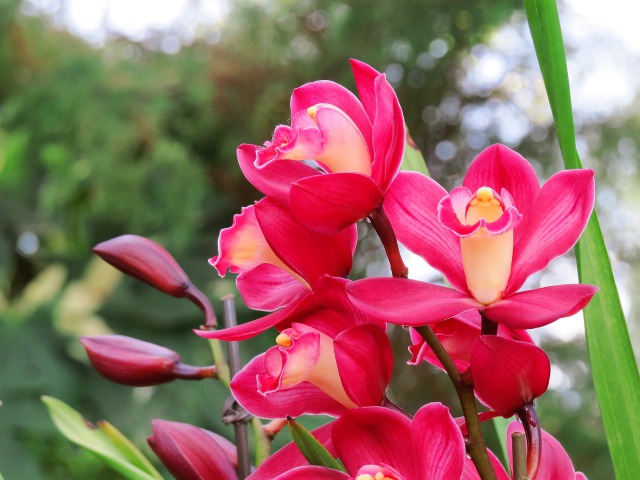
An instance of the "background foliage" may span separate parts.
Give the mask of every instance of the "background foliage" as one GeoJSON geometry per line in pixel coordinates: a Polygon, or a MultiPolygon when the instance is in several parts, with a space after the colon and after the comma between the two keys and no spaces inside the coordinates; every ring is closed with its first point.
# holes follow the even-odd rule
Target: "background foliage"
{"type": "MultiPolygon", "coordinates": [[[[77,336],[112,331],[168,346],[181,353],[186,363],[210,364],[208,345],[189,331],[201,322],[197,308],[120,276],[90,256],[90,248],[98,242],[127,232],[152,237],[172,252],[197,284],[214,299],[234,289],[232,280],[218,280],[205,260],[215,254],[217,234],[240,208],[259,197],[236,168],[235,149],[239,143],[260,143],[270,138],[274,125],[288,122],[288,97],[295,86],[320,78],[333,79],[353,89],[347,58],[358,58],[385,72],[396,88],[411,133],[428,160],[431,175],[450,189],[468,163],[486,146],[499,140],[528,157],[543,178],[562,167],[531,48],[519,2],[509,0],[465,2],[356,0],[347,4],[335,0],[271,1],[234,0],[224,23],[169,54],[162,51],[163,40],[176,32],[156,32],[136,41],[115,34],[99,49],[59,28],[51,16],[37,15],[14,0],[0,2],[0,303],[0,470],[6,479],[112,478],[112,473],[57,434],[39,398],[44,393],[61,399],[91,418],[105,418],[142,446],[150,432],[150,418],[184,421],[229,434],[218,418],[226,393],[212,382],[175,383],[155,388],[133,389],[110,384],[88,366],[77,336]],[[502,58],[502,74],[493,77],[481,74],[487,58],[502,58]]],[[[620,284],[627,298],[637,298],[638,223],[629,212],[638,203],[638,162],[635,143],[640,119],[631,104],[627,108],[576,116],[582,161],[598,173],[598,204],[620,284]]],[[[593,479],[613,477],[592,385],[583,337],[573,337],[570,342],[541,331],[538,336],[555,364],[551,390],[538,402],[543,426],[563,442],[578,467],[593,479]]],[[[396,379],[391,392],[410,411],[433,399],[456,405],[454,392],[442,374],[428,367],[405,368],[407,334],[395,328],[396,379]]],[[[360,225],[362,241],[355,274],[385,274],[387,268],[366,225],[360,225]]],[[[573,267],[571,258],[559,261],[534,281],[553,284],[573,267]]],[[[271,336],[253,340],[243,352],[246,360],[272,343],[271,336]]],[[[637,343],[638,305],[627,301],[628,312],[637,343]]],[[[570,58],[579,59],[580,46],[569,38],[570,58]]],[[[242,320],[254,316],[238,303],[242,320]]]]}

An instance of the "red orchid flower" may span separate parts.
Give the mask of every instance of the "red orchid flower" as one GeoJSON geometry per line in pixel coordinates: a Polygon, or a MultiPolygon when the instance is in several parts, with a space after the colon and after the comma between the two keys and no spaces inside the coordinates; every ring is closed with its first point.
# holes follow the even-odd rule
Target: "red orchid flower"
{"type": "Polygon", "coordinates": [[[317,480],[421,480],[425,479],[448,480],[461,478],[466,457],[463,437],[447,408],[439,403],[432,403],[422,407],[412,420],[395,411],[381,407],[366,407],[347,411],[334,423],[331,436],[334,449],[348,472],[344,473],[322,467],[300,466],[278,476],[274,480],[312,479],[317,480]]]}
{"type": "MultiPolygon", "coordinates": [[[[434,333],[460,372],[464,372],[469,368],[473,343],[481,336],[481,318],[477,310],[471,310],[432,325],[434,333]]],[[[421,335],[415,329],[409,328],[412,344],[409,348],[413,358],[407,364],[418,365],[422,360],[444,370],[443,366],[421,335]]],[[[532,344],[533,340],[525,330],[518,330],[499,325],[496,334],[500,337],[518,340],[532,344]]]]}
{"type": "MultiPolygon", "coordinates": [[[[567,453],[560,443],[551,435],[542,429],[541,461],[536,475],[529,480],[587,480],[587,478],[582,472],[576,472],[570,459],[567,453]]],[[[518,432],[523,433],[524,430],[521,424],[517,422],[511,422],[507,429],[507,452],[510,465],[513,465],[513,459],[512,444],[510,440],[513,433],[518,432]]],[[[466,458],[462,480],[481,480],[471,460],[466,458]]],[[[498,480],[509,480],[510,477],[502,466],[498,462],[494,462],[494,467],[498,480]]]]}
{"type": "Polygon", "coordinates": [[[432,179],[414,172],[400,173],[387,193],[385,209],[400,241],[445,275],[454,289],[413,280],[390,278],[374,278],[357,281],[346,288],[355,305],[364,311],[392,323],[414,326],[434,323],[469,310],[481,310],[486,318],[514,329],[526,329],[539,327],[582,310],[598,289],[590,285],[558,285],[516,293],[530,275],[546,267],[552,259],[565,253],[575,244],[586,225],[594,204],[594,183],[592,170],[568,170],[557,173],[541,188],[530,164],[521,156],[502,145],[494,145],[482,152],[472,163],[461,187],[455,189],[449,194],[432,179]]]}
{"type": "Polygon", "coordinates": [[[252,360],[232,379],[231,388],[235,398],[247,411],[261,418],[280,418],[288,416],[296,417],[303,414],[326,414],[336,416],[342,414],[347,409],[363,406],[379,405],[383,402],[393,367],[393,355],[387,335],[379,326],[371,324],[360,325],[343,331],[334,338],[308,325],[294,323],[291,327],[282,331],[276,338],[277,345],[252,360]]]}
{"type": "Polygon", "coordinates": [[[273,197],[290,208],[295,219],[312,230],[328,234],[336,233],[368,215],[383,203],[385,194],[399,170],[403,155],[405,140],[404,120],[398,100],[386,77],[365,63],[352,59],[351,65],[361,101],[347,89],[331,81],[319,81],[306,84],[294,90],[291,99],[291,126],[281,125],[276,128],[272,139],[263,146],[244,144],[237,151],[240,166],[247,179],[265,195],[273,197]],[[314,160],[320,169],[315,168],[301,161],[314,160]]]}
{"type": "Polygon", "coordinates": [[[354,309],[343,290],[347,282],[345,278],[351,270],[353,255],[357,240],[356,227],[352,226],[332,236],[313,232],[298,224],[285,207],[272,198],[266,197],[252,206],[245,207],[241,214],[235,216],[232,226],[221,231],[218,243],[219,254],[210,260],[221,276],[225,276],[227,270],[238,274],[237,285],[245,303],[252,309],[279,310],[262,318],[232,328],[220,330],[195,330],[202,337],[235,341],[250,338],[274,326],[281,330],[290,326],[292,322],[315,324],[319,321],[325,334],[334,335],[355,324],[361,323],[363,315],[354,309]]]}

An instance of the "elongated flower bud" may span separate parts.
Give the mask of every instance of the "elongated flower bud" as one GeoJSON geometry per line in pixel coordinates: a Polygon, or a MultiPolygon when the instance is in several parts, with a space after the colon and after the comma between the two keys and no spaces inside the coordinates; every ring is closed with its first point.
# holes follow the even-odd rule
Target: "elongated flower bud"
{"type": "Polygon", "coordinates": [[[105,261],[124,273],[140,280],[165,293],[179,298],[186,297],[196,304],[205,314],[207,326],[215,326],[216,322],[214,312],[209,301],[201,291],[194,286],[185,272],[167,250],[158,244],[144,237],[133,235],[122,235],[94,246],[93,251],[105,261]]]}
{"type": "Polygon", "coordinates": [[[180,356],[175,352],[164,347],[129,337],[117,335],[101,335],[103,336],[82,337],[81,341],[86,350],[93,367],[102,375],[113,382],[131,386],[148,386],[166,383],[178,378],[196,380],[214,377],[218,374],[215,366],[201,367],[186,365],[180,361],[180,356]]]}
{"type": "Polygon", "coordinates": [[[207,480],[211,479],[228,480],[237,480],[237,475],[234,468],[237,461],[237,455],[235,446],[223,437],[214,433],[188,424],[159,420],[152,420],[153,436],[148,438],[148,443],[163,463],[177,480],[207,480]]]}

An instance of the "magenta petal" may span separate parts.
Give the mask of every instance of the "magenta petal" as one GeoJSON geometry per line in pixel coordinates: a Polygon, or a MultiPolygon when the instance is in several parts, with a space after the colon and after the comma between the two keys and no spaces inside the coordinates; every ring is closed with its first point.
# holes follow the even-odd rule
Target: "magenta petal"
{"type": "Polygon", "coordinates": [[[489,306],[484,310],[484,314],[493,321],[514,329],[528,329],[541,327],[561,318],[571,316],[585,307],[597,291],[598,287],[582,284],[573,285],[557,285],[516,293],[489,306]]]}
{"type": "Polygon", "coordinates": [[[229,341],[239,341],[248,339],[253,337],[276,325],[285,323],[288,325],[292,322],[304,317],[321,308],[311,294],[309,294],[298,301],[270,314],[256,320],[244,323],[235,327],[219,330],[194,330],[195,333],[201,337],[229,341]]]}
{"type": "MultiPolygon", "coordinates": [[[[307,461],[294,443],[290,442],[279,450],[268,457],[246,480],[273,480],[279,475],[289,471],[297,467],[309,465],[307,461]]],[[[335,457],[336,455],[331,438],[332,429],[335,422],[331,422],[316,429],[311,432],[316,439],[325,446],[329,452],[335,457]]]]}
{"type": "Polygon", "coordinates": [[[384,75],[379,75],[375,80],[376,109],[373,124],[373,136],[374,152],[372,168],[372,176],[384,193],[388,189],[398,172],[403,157],[405,142],[405,126],[402,111],[395,93],[384,75]]]}
{"type": "Polygon", "coordinates": [[[516,411],[540,396],[547,390],[550,374],[550,362],[544,351],[538,347],[531,344],[489,335],[482,335],[475,341],[471,351],[471,369],[474,385],[479,399],[491,408],[507,418],[513,415],[516,411]]]}
{"type": "Polygon", "coordinates": [[[459,479],[463,470],[465,455],[464,441],[461,433],[450,413],[448,408],[438,403],[431,403],[420,408],[414,417],[412,425],[413,452],[416,464],[416,474],[415,478],[439,480],[459,479]]]}
{"type": "Polygon", "coordinates": [[[334,343],[335,355],[341,380],[347,394],[352,401],[359,406],[376,406],[381,404],[383,400],[390,381],[393,368],[393,354],[389,340],[384,330],[376,325],[361,325],[349,329],[336,336],[334,343]]]}
{"type": "Polygon", "coordinates": [[[310,292],[308,288],[290,274],[278,267],[268,264],[261,264],[251,270],[241,273],[236,280],[237,287],[245,303],[249,308],[257,310],[272,311],[295,302],[310,292]]]}
{"type": "Polygon", "coordinates": [[[149,437],[148,441],[151,447],[171,473],[178,480],[207,480],[211,479],[228,480],[236,480],[237,476],[233,465],[226,451],[230,446],[227,440],[213,433],[188,424],[158,420],[152,421],[153,429],[153,436],[149,437]]]}
{"type": "Polygon", "coordinates": [[[441,321],[463,312],[474,309],[480,309],[484,306],[473,299],[453,289],[414,280],[398,278],[370,278],[353,282],[346,287],[347,293],[356,307],[366,314],[398,325],[419,326],[441,321]]]}
{"type": "Polygon", "coordinates": [[[314,283],[321,277],[326,274],[333,276],[345,276],[351,271],[352,257],[352,247],[350,235],[341,234],[327,235],[312,232],[305,228],[295,221],[286,208],[271,198],[267,197],[256,204],[255,209],[258,222],[269,245],[276,254],[287,266],[300,275],[313,287],[314,283]]]}
{"type": "Polygon", "coordinates": [[[337,233],[368,215],[382,203],[383,195],[379,188],[371,178],[365,175],[357,173],[333,173],[303,179],[293,184],[290,191],[289,204],[292,213],[296,220],[311,230],[329,235],[337,233]]]}
{"type": "Polygon", "coordinates": [[[231,389],[235,399],[250,413],[261,418],[282,418],[288,416],[296,417],[305,414],[322,414],[337,416],[345,412],[346,408],[317,387],[307,382],[303,382],[289,388],[283,388],[265,395],[258,392],[257,376],[266,374],[264,363],[265,354],[261,354],[253,359],[239,372],[234,377],[231,383],[231,389]]]}
{"type": "Polygon", "coordinates": [[[392,224],[399,241],[410,250],[425,259],[428,264],[443,273],[452,286],[463,292],[467,291],[466,281],[462,264],[459,238],[452,232],[442,226],[438,219],[438,205],[441,199],[449,194],[433,180],[421,174],[414,172],[400,172],[391,185],[386,195],[384,208],[392,224]]]}
{"type": "MultiPolygon", "coordinates": [[[[530,214],[533,203],[540,189],[539,183],[535,172],[528,161],[520,155],[504,145],[497,144],[489,147],[482,151],[472,163],[463,181],[463,185],[473,192],[484,186],[492,188],[495,192],[500,192],[504,188],[510,193],[514,200],[514,205],[525,218],[530,214]]],[[[522,225],[515,228],[515,238],[517,238],[522,225]]]]}
{"type": "Polygon", "coordinates": [[[255,165],[256,158],[258,150],[265,147],[248,144],[242,144],[237,149],[237,155],[240,167],[244,175],[251,184],[264,194],[275,198],[279,201],[285,204],[287,203],[291,184],[305,177],[320,175],[321,173],[308,165],[296,160],[277,160],[269,162],[264,165],[259,167],[255,165]]]}
{"type": "Polygon", "coordinates": [[[588,221],[594,205],[595,191],[593,170],[566,170],[553,175],[541,189],[529,214],[525,219],[524,226],[520,236],[515,240],[511,275],[505,291],[506,295],[519,289],[528,276],[546,267],[551,260],[567,252],[577,241],[588,221]]]}
{"type": "Polygon", "coordinates": [[[363,407],[345,412],[335,423],[332,436],[333,442],[339,457],[350,474],[354,476],[363,465],[379,465],[386,464],[396,469],[405,477],[410,479],[415,478],[411,439],[411,422],[404,415],[383,407],[363,407]]]}
{"type": "Polygon", "coordinates": [[[274,478],[274,480],[348,480],[353,478],[342,472],[324,467],[314,466],[304,466],[302,467],[298,467],[274,478]]]}
{"type": "MultiPolygon", "coordinates": [[[[537,478],[547,480],[577,480],[582,477],[576,475],[572,462],[563,446],[551,435],[542,429],[542,441],[541,460],[537,476],[537,478]]],[[[524,433],[522,425],[517,422],[513,422],[509,424],[507,431],[507,438],[510,439],[512,434],[516,432],[524,433]]],[[[507,450],[509,461],[512,462],[513,455],[511,442],[507,441],[507,450]]]]}
{"type": "Polygon", "coordinates": [[[309,83],[295,89],[292,95],[290,104],[292,115],[302,110],[306,110],[310,107],[322,103],[334,105],[344,112],[347,116],[351,118],[369,144],[370,152],[374,152],[370,141],[372,130],[371,121],[357,97],[347,89],[336,83],[324,80],[309,83]]]}

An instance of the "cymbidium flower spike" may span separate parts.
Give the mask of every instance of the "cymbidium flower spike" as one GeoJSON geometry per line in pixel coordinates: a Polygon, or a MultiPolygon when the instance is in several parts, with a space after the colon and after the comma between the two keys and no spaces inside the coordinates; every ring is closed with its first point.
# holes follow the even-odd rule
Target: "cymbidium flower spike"
{"type": "Polygon", "coordinates": [[[200,380],[217,376],[216,366],[201,367],[186,365],[180,361],[180,357],[176,352],[161,346],[126,336],[116,335],[102,335],[98,336],[81,337],[81,341],[93,366],[101,375],[116,383],[132,386],[148,386],[166,383],[176,379],[200,380]]]}
{"type": "Polygon", "coordinates": [[[469,310],[481,310],[487,319],[516,329],[536,328],[579,312],[597,291],[597,287],[589,285],[558,285],[516,293],[528,276],[546,267],[551,260],[567,251],[575,244],[586,225],[594,205],[594,183],[592,170],[570,170],[557,173],[540,189],[534,170],[524,158],[503,145],[494,145],[482,152],[471,165],[462,186],[448,193],[432,179],[415,172],[400,173],[388,191],[385,208],[400,242],[443,273],[454,289],[412,280],[392,278],[371,278],[357,281],[347,286],[347,291],[354,303],[366,313],[396,324],[415,326],[435,323],[469,310]]]}
{"type": "Polygon", "coordinates": [[[344,87],[329,81],[318,81],[304,85],[294,90],[291,100],[291,126],[280,125],[275,130],[272,141],[265,142],[265,146],[241,145],[237,151],[240,166],[248,180],[267,196],[271,196],[290,208],[294,216],[300,223],[317,232],[336,233],[368,215],[382,204],[386,192],[398,171],[402,160],[405,141],[405,128],[401,109],[394,91],[385,76],[366,64],[352,59],[351,65],[361,101],[344,87]],[[305,160],[315,160],[322,171],[300,162],[305,160]]]}
{"type": "Polygon", "coordinates": [[[237,461],[236,446],[218,434],[188,424],[159,420],[152,420],[153,435],[148,438],[148,443],[159,458],[177,480],[238,480],[235,468],[237,461]]]}
{"type": "Polygon", "coordinates": [[[144,237],[133,235],[124,235],[102,242],[94,247],[93,251],[104,260],[122,272],[144,282],[165,293],[178,298],[186,297],[199,307],[205,315],[205,326],[215,326],[216,322],[215,314],[208,299],[198,288],[194,286],[184,271],[172,256],[160,245],[144,237]]]}

